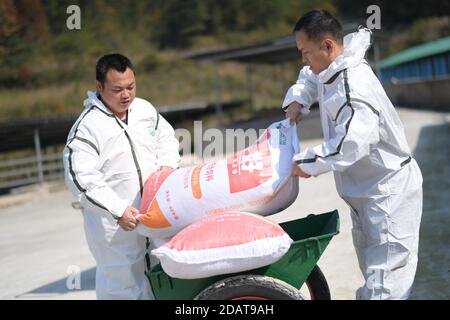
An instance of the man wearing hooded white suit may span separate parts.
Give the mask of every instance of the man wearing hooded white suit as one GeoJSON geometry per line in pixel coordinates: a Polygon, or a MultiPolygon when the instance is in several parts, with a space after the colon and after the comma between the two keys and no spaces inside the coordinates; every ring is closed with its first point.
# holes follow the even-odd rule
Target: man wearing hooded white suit
{"type": "Polygon", "coordinates": [[[88,97],[84,102],[84,110],[70,131],[64,151],[65,183],[83,208],[85,234],[89,248],[97,263],[96,274],[96,293],[98,299],[152,299],[153,295],[148,281],[144,275],[150,264],[148,252],[149,240],[133,231],[138,223],[136,218],[142,195],[143,183],[152,172],[170,167],[177,168],[179,163],[178,142],[174,135],[174,130],[148,101],[135,97],[136,85],[133,67],[129,59],[119,54],[108,54],[99,59],[96,68],[96,82],[97,92],[88,92],[88,97]]]}
{"type": "Polygon", "coordinates": [[[283,105],[287,117],[297,122],[307,113],[312,103],[318,100],[324,141],[321,145],[305,149],[294,157],[293,174],[305,178],[333,171],[337,190],[342,199],[349,205],[353,224],[352,235],[360,267],[366,282],[356,293],[356,299],[407,299],[413,283],[417,265],[419,232],[422,210],[422,175],[416,162],[411,156],[402,124],[393,106],[377,78],[363,57],[371,43],[371,31],[363,28],[342,38],[342,27],[331,14],[323,10],[314,10],[305,14],[297,23],[294,29],[298,49],[306,66],[300,72],[297,82],[288,90],[283,105]]]}

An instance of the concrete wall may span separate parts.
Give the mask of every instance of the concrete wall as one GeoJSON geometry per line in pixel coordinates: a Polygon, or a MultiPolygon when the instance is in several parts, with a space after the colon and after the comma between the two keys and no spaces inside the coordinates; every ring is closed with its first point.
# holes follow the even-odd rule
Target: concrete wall
{"type": "Polygon", "coordinates": [[[426,109],[433,109],[441,111],[450,111],[450,77],[440,78],[442,79],[408,81],[386,82],[383,85],[389,97],[394,105],[411,108],[426,109]]]}

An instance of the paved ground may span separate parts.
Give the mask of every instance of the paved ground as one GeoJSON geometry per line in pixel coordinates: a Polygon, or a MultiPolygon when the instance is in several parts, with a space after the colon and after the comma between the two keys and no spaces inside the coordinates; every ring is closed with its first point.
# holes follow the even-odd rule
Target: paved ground
{"type": "MultiPolygon", "coordinates": [[[[84,238],[81,212],[71,207],[72,198],[61,183],[55,185],[47,186],[26,195],[0,198],[0,299],[95,299],[94,287],[95,271],[95,263],[88,250],[84,238]],[[72,284],[67,272],[77,268],[81,271],[81,290],[68,290],[66,283],[72,284]]],[[[450,211],[447,207],[450,182],[449,147],[450,127],[446,123],[442,114],[422,111],[398,109],[404,123],[410,145],[424,175],[424,210],[421,231],[419,265],[412,299],[450,299],[450,251],[447,246],[450,241],[450,211]]],[[[336,193],[332,174],[326,174],[319,177],[301,181],[299,198],[291,207],[275,216],[278,221],[283,221],[313,213],[319,213],[339,209],[341,221],[341,233],[333,239],[319,262],[329,284],[333,299],[353,299],[355,290],[361,285],[363,280],[358,269],[351,239],[351,224],[347,207],[336,193]]],[[[317,114],[313,114],[309,120],[303,122],[299,129],[303,146],[320,144],[317,114]]],[[[244,124],[240,127],[264,127],[274,119],[267,119],[244,124]]]]}

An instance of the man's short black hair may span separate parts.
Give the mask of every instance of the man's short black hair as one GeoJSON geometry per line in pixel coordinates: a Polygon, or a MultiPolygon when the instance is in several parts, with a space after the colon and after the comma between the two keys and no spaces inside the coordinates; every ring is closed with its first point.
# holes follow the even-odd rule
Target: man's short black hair
{"type": "Polygon", "coordinates": [[[96,80],[100,82],[103,87],[105,81],[107,72],[111,69],[115,70],[122,73],[126,71],[127,68],[130,68],[134,73],[134,68],[131,62],[128,58],[121,54],[117,53],[107,54],[101,57],[98,61],[96,65],[96,80]]]}
{"type": "Polygon", "coordinates": [[[297,22],[294,28],[294,32],[302,30],[307,35],[309,39],[314,40],[321,40],[327,35],[331,36],[335,40],[342,44],[343,35],[341,23],[333,16],[325,10],[319,10],[315,9],[317,10],[312,10],[304,14],[297,22]]]}

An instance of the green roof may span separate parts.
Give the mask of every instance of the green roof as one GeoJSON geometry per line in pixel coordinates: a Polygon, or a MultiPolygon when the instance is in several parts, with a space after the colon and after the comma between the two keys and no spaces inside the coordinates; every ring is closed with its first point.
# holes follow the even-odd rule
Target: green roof
{"type": "Polygon", "coordinates": [[[450,36],[445,38],[444,38],[431,42],[410,48],[389,57],[379,62],[379,68],[385,68],[394,66],[411,61],[445,52],[450,51],[450,36]]]}

